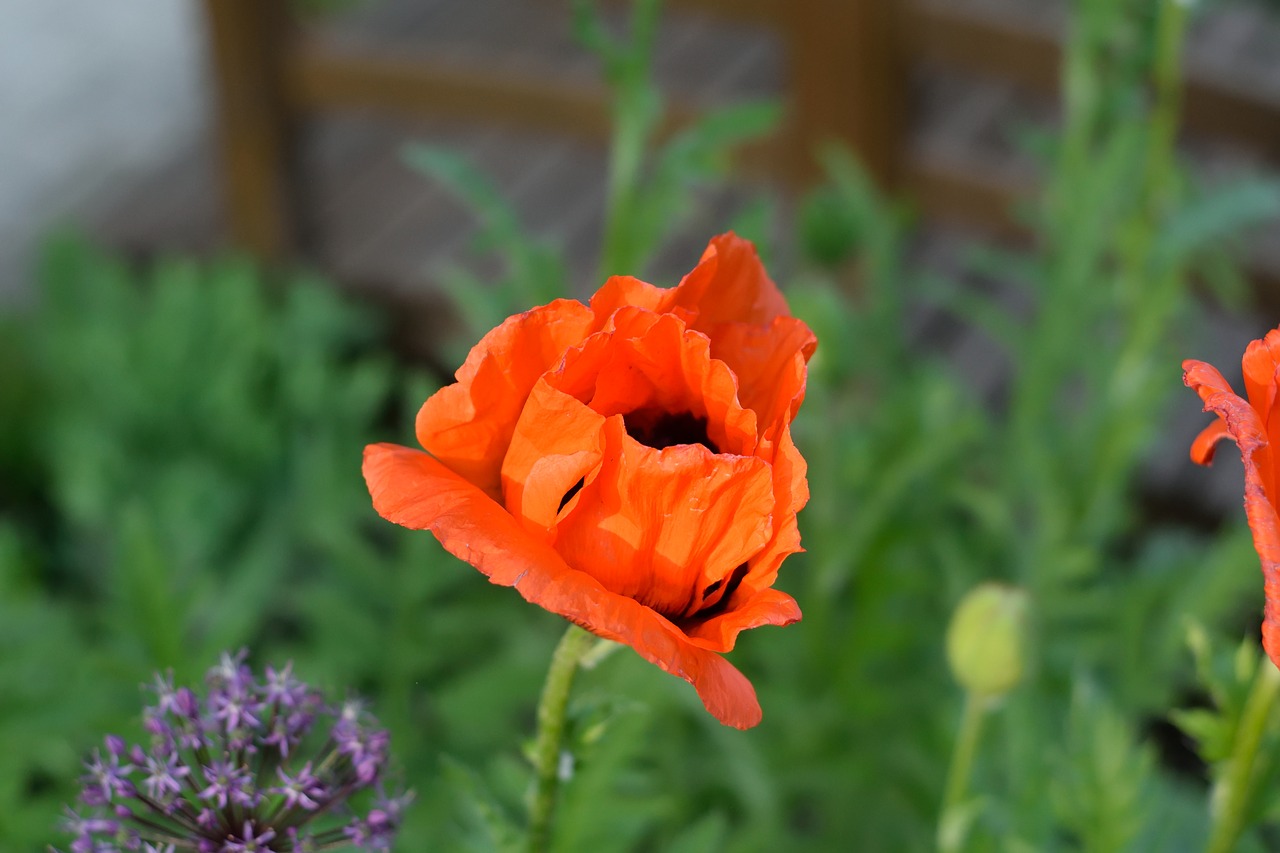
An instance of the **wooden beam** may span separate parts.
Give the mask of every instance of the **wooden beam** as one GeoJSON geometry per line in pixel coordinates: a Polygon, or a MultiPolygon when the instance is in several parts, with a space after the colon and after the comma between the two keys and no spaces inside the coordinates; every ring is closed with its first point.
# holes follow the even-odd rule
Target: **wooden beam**
{"type": "Polygon", "coordinates": [[[226,212],[233,241],[262,258],[278,259],[292,252],[297,245],[295,127],[281,84],[281,57],[285,55],[290,23],[285,3],[256,0],[204,0],[217,93],[218,127],[224,178],[226,212]]]}
{"type": "Polygon", "coordinates": [[[922,60],[1012,81],[1025,87],[1051,94],[1057,94],[1060,78],[1061,49],[1056,37],[998,18],[985,16],[972,10],[958,11],[946,5],[928,2],[906,3],[903,31],[908,39],[908,50],[913,60],[922,60]]]}
{"type": "MultiPolygon", "coordinates": [[[[286,85],[290,99],[303,113],[318,114],[337,110],[370,108],[397,116],[450,117],[569,135],[605,143],[612,135],[611,100],[607,86],[598,82],[586,83],[552,75],[518,76],[479,65],[467,66],[455,61],[443,62],[427,58],[386,56],[359,49],[336,50],[315,41],[301,40],[287,60],[286,85]]],[[[697,107],[677,100],[667,104],[655,135],[661,140],[694,122],[702,112],[697,107]]],[[[763,169],[779,153],[777,141],[769,140],[744,146],[745,159],[763,169]]]]}
{"type": "Polygon", "coordinates": [[[792,0],[778,23],[785,28],[790,119],[788,133],[793,152],[792,177],[804,181],[821,177],[821,171],[814,157],[814,149],[829,139],[849,144],[882,189],[893,189],[901,178],[908,93],[904,47],[900,35],[897,4],[873,0],[792,0]]]}
{"type": "Polygon", "coordinates": [[[1186,125],[1205,132],[1233,137],[1255,146],[1272,164],[1280,164],[1280,99],[1255,91],[1249,91],[1227,84],[1192,77],[1186,81],[1183,93],[1183,111],[1186,125]]]}
{"type": "Polygon", "coordinates": [[[607,140],[610,130],[608,90],[601,84],[588,84],[498,72],[479,64],[469,67],[424,57],[401,57],[384,55],[365,50],[339,50],[309,39],[300,43],[287,60],[286,79],[290,97],[303,111],[316,112],[355,108],[373,108],[393,114],[429,116],[443,115],[475,120],[504,122],[523,127],[607,140]]]}
{"type": "Polygon", "coordinates": [[[719,17],[726,20],[742,21],[748,23],[777,25],[785,16],[784,4],[775,0],[673,0],[668,5],[675,7],[692,9],[719,17]]]}

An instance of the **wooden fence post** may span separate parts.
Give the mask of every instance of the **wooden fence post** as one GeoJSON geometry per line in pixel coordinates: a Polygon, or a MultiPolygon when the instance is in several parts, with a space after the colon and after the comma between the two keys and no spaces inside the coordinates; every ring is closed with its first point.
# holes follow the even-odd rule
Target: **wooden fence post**
{"type": "Polygon", "coordinates": [[[816,147],[831,139],[849,144],[882,189],[894,189],[902,178],[905,161],[905,133],[908,90],[903,38],[899,25],[899,3],[889,0],[792,0],[779,17],[787,31],[790,112],[788,170],[801,183],[812,181],[821,174],[814,157],[816,147]]]}
{"type": "Polygon", "coordinates": [[[296,250],[299,234],[295,171],[297,167],[295,121],[285,97],[283,76],[290,25],[287,0],[204,0],[217,96],[217,116],[222,165],[225,209],[232,238],[238,245],[267,260],[279,260],[296,250]]]}

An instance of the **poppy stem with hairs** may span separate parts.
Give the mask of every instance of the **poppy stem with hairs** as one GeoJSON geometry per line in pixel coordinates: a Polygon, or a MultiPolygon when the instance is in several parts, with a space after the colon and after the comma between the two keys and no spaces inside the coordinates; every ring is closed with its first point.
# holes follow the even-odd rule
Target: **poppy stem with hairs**
{"type": "Polygon", "coordinates": [[[1271,720],[1280,692],[1280,672],[1270,661],[1263,659],[1259,663],[1249,695],[1242,710],[1226,772],[1218,782],[1213,793],[1213,813],[1211,834],[1206,850],[1210,853],[1228,853],[1234,849],[1245,826],[1247,812],[1255,791],[1257,779],[1256,767],[1260,745],[1271,720]]]}
{"type": "Polygon", "coordinates": [[[536,779],[530,810],[528,853],[544,853],[550,846],[552,823],[561,776],[561,756],[565,732],[566,712],[574,678],[585,656],[595,646],[595,635],[571,623],[554,651],[539,703],[537,715],[537,736],[533,751],[536,779]]]}

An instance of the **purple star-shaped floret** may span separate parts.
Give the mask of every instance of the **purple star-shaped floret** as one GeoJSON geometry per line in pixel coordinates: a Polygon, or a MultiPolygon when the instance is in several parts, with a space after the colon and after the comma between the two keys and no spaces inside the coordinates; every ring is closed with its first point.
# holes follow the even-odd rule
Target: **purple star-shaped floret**
{"type": "Polygon", "coordinates": [[[258,726],[260,721],[257,715],[260,711],[260,704],[249,692],[230,691],[224,692],[218,691],[211,696],[213,715],[222,725],[224,731],[231,733],[258,726]]]}
{"type": "Polygon", "coordinates": [[[286,809],[292,809],[299,806],[308,811],[317,809],[325,794],[325,787],[321,780],[312,773],[312,762],[307,762],[293,777],[289,776],[283,768],[278,768],[277,772],[282,784],[273,788],[271,792],[283,796],[286,809]]]}
{"type": "Polygon", "coordinates": [[[146,769],[148,774],[143,784],[151,798],[165,804],[182,791],[181,780],[190,774],[190,768],[184,765],[175,753],[170,752],[146,757],[146,769]]]}
{"type": "Polygon", "coordinates": [[[272,849],[266,844],[276,837],[276,833],[273,829],[265,828],[259,833],[251,821],[245,821],[240,839],[230,839],[222,847],[223,853],[263,853],[272,849]]]}
{"type": "Polygon", "coordinates": [[[112,801],[113,796],[126,797],[132,796],[135,789],[126,776],[135,769],[133,765],[128,763],[121,764],[120,758],[125,749],[123,741],[115,736],[106,737],[107,755],[105,759],[98,750],[94,751],[91,761],[86,763],[86,769],[90,772],[81,780],[86,784],[81,798],[91,805],[103,805],[112,801]]]}
{"type": "Polygon", "coordinates": [[[248,770],[228,760],[213,760],[209,765],[203,768],[203,773],[209,784],[197,795],[202,799],[208,800],[217,804],[218,808],[225,809],[230,801],[243,805],[250,806],[255,805],[255,795],[248,790],[253,778],[248,770]]]}
{"type": "Polygon", "coordinates": [[[292,673],[292,661],[289,661],[280,671],[268,666],[263,687],[263,698],[266,703],[272,703],[281,708],[292,709],[302,706],[308,697],[308,689],[306,685],[295,678],[292,673]]]}
{"type": "Polygon", "coordinates": [[[340,718],[333,728],[332,735],[337,751],[348,757],[355,771],[357,780],[364,785],[371,784],[376,778],[385,760],[389,739],[388,732],[381,730],[368,730],[359,723],[364,713],[358,702],[349,701],[343,707],[340,718]]]}

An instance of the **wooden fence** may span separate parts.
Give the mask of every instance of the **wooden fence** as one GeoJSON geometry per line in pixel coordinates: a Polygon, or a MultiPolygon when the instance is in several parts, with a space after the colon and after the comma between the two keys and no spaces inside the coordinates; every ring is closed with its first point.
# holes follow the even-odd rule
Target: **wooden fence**
{"type": "MultiPolygon", "coordinates": [[[[787,121],[776,137],[749,157],[749,166],[797,183],[810,180],[816,172],[811,153],[818,141],[833,138],[850,143],[883,187],[906,190],[929,216],[959,217],[1006,234],[1017,230],[1009,214],[1012,202],[1027,189],[955,165],[911,156],[907,141],[910,67],[919,61],[1008,80],[1034,91],[1055,92],[1062,48],[1054,36],[1011,21],[923,0],[675,0],[674,4],[778,28],[787,51],[787,121]]],[[[391,114],[447,115],[528,126],[605,140],[608,132],[607,94],[603,86],[546,77],[538,79],[428,60],[409,60],[330,46],[294,25],[282,0],[205,0],[218,90],[227,207],[232,235],[240,244],[266,258],[279,258],[305,246],[305,221],[299,209],[298,135],[306,117],[348,107],[381,109],[391,114]]],[[[1231,137],[1255,149],[1272,162],[1280,162],[1280,100],[1193,76],[1185,82],[1185,126],[1231,137]]],[[[692,107],[676,102],[669,111],[668,124],[678,126],[694,116],[692,107]]],[[[1263,271],[1260,277],[1277,281],[1275,271],[1263,271]]]]}

